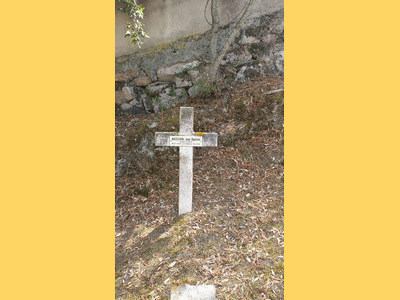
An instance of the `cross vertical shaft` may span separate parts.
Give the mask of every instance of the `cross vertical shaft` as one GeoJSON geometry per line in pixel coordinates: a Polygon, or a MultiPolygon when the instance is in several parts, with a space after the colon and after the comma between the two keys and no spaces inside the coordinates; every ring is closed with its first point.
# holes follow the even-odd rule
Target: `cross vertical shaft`
{"type": "MultiPolygon", "coordinates": [[[[185,213],[192,211],[192,197],[193,175],[193,147],[179,147],[179,167],[180,171],[179,176],[179,215],[185,213]]],[[[193,107],[182,107],[180,113],[180,128],[179,135],[187,135],[185,136],[193,135],[193,107]]]]}
{"type": "Polygon", "coordinates": [[[193,176],[193,147],[217,147],[218,133],[194,132],[193,121],[194,119],[192,107],[180,107],[180,132],[155,132],[155,146],[178,146],[179,148],[179,215],[192,211],[192,198],[193,176]]]}

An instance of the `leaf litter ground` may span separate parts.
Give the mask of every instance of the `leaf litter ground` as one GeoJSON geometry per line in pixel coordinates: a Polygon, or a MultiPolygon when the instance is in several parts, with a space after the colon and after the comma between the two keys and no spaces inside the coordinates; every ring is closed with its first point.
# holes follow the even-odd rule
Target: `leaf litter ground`
{"type": "Polygon", "coordinates": [[[186,284],[211,284],[216,286],[217,299],[283,299],[284,281],[284,209],[283,186],[284,180],[283,157],[283,93],[267,93],[269,91],[283,88],[283,78],[263,78],[250,81],[230,90],[216,91],[212,97],[192,99],[180,106],[194,106],[195,131],[218,132],[220,144],[215,148],[194,148],[193,212],[178,217],[179,160],[177,147],[159,148],[154,158],[148,161],[137,150],[143,148],[142,138],[157,131],[179,131],[179,107],[172,108],[158,115],[125,116],[116,118],[116,158],[126,158],[129,163],[125,175],[116,178],[116,226],[116,262],[115,269],[116,299],[168,299],[172,288],[186,284]]]}

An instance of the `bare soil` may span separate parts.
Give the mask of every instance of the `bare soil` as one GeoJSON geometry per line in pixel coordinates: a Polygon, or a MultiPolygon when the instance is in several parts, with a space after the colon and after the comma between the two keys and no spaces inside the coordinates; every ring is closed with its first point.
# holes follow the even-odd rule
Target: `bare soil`
{"type": "Polygon", "coordinates": [[[217,89],[205,97],[190,99],[180,106],[194,106],[195,131],[215,132],[219,134],[218,148],[194,148],[193,212],[178,216],[178,186],[179,162],[177,147],[167,147],[154,151],[155,157],[151,159],[134,151],[143,147],[143,138],[158,131],[179,131],[179,107],[172,108],[158,115],[143,115],[116,117],[116,159],[125,158],[129,162],[126,174],[116,178],[116,201],[115,222],[116,260],[115,271],[116,299],[169,299],[171,289],[184,284],[211,284],[216,286],[217,299],[283,299],[284,281],[284,232],[283,101],[283,93],[267,92],[283,88],[283,78],[258,78],[232,88],[217,89]],[[148,126],[155,123],[157,127],[148,126]]]}

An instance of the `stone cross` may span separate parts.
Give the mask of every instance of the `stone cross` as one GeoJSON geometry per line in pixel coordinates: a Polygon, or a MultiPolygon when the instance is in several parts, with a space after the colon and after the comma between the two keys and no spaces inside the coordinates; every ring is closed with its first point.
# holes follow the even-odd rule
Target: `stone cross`
{"type": "Polygon", "coordinates": [[[180,107],[180,128],[179,133],[175,132],[155,132],[155,146],[179,146],[179,215],[192,211],[193,162],[193,147],[217,146],[218,135],[216,133],[194,132],[193,127],[193,107],[180,107]]]}

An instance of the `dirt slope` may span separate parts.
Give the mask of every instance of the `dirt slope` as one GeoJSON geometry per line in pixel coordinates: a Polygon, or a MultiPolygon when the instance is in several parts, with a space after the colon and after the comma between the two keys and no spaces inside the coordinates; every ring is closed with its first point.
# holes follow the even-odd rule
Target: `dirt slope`
{"type": "Polygon", "coordinates": [[[128,163],[126,172],[116,179],[116,299],[168,299],[171,288],[185,284],[212,284],[216,286],[217,299],[283,299],[284,273],[283,183],[284,179],[283,160],[283,92],[270,92],[283,88],[283,78],[261,78],[239,85],[233,89],[216,90],[206,96],[189,100],[181,106],[194,106],[195,131],[218,132],[220,144],[215,148],[194,148],[193,212],[178,217],[178,149],[174,147],[161,148],[154,151],[154,158],[148,158],[145,153],[136,153],[136,149],[150,148],[142,143],[157,131],[179,131],[179,106],[158,115],[141,115],[116,118],[116,159],[125,158],[128,163]]]}

